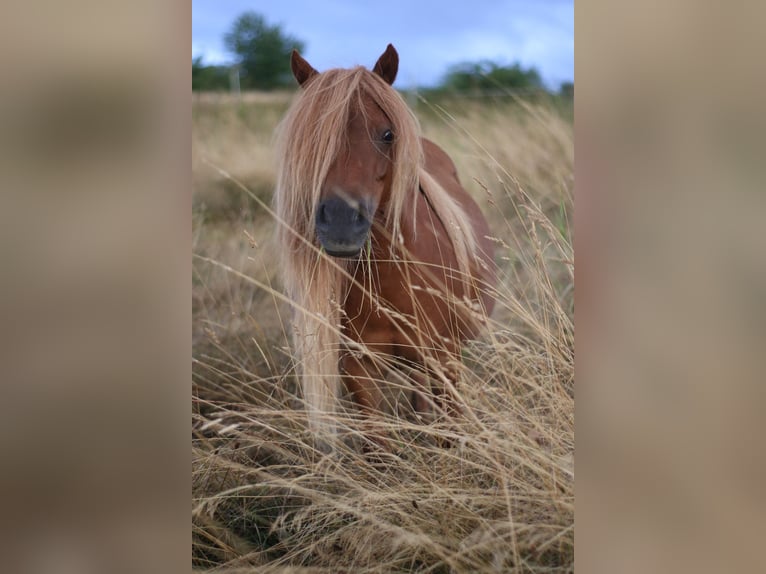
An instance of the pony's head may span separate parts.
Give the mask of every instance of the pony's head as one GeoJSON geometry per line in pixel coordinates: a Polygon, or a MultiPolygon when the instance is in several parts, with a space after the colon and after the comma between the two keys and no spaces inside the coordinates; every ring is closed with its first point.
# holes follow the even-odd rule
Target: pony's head
{"type": "Polygon", "coordinates": [[[401,98],[391,86],[398,71],[398,54],[390,44],[371,72],[361,67],[318,72],[294,50],[291,62],[292,72],[302,89],[286,118],[281,133],[281,162],[279,190],[285,209],[280,215],[288,217],[287,223],[312,243],[317,242],[330,256],[351,257],[358,255],[369,238],[371,225],[377,214],[383,215],[387,223],[395,222],[390,231],[396,232],[406,191],[414,188],[422,158],[416,120],[401,98]]]}

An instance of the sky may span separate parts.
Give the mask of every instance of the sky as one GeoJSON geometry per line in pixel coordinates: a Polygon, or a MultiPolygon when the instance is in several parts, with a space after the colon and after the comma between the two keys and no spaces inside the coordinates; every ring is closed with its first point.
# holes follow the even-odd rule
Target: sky
{"type": "Polygon", "coordinates": [[[239,14],[249,10],[262,14],[270,25],[281,24],[284,32],[304,42],[306,47],[302,54],[317,70],[358,65],[372,67],[389,42],[398,50],[400,61],[396,87],[432,86],[439,82],[451,64],[488,59],[503,65],[519,62],[525,67],[536,67],[548,87],[556,90],[563,81],[574,81],[574,0],[304,0],[192,0],[192,57],[202,56],[204,64],[223,64],[232,62],[235,57],[224,48],[223,37],[239,14]]]}

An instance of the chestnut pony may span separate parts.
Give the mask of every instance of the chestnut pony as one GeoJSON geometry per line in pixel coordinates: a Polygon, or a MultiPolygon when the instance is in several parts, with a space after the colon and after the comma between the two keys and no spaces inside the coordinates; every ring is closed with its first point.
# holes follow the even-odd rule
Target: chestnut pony
{"type": "Polygon", "coordinates": [[[398,54],[390,43],[373,68],[333,69],[320,74],[294,50],[290,66],[301,89],[279,128],[277,140],[278,178],[274,201],[279,222],[277,236],[284,284],[295,305],[294,341],[298,368],[311,429],[327,436],[336,431],[332,416],[342,380],[364,413],[380,412],[384,399],[382,383],[395,372],[414,382],[413,407],[420,413],[434,409],[458,411],[452,392],[462,341],[475,335],[494,306],[491,291],[495,274],[488,226],[478,206],[460,184],[453,161],[436,144],[420,137],[418,121],[392,86],[398,69],[398,54]]]}

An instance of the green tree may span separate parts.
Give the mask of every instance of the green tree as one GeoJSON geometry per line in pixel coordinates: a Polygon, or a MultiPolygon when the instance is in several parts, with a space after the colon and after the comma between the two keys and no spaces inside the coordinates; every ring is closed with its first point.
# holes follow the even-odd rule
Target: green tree
{"type": "Polygon", "coordinates": [[[230,81],[229,77],[230,71],[229,67],[225,66],[207,66],[202,63],[202,56],[192,59],[192,91],[215,91],[228,90],[230,87],[230,81]]]}
{"type": "Polygon", "coordinates": [[[543,84],[539,73],[534,67],[525,69],[518,63],[508,66],[503,66],[488,60],[483,60],[478,62],[465,62],[450,67],[442,83],[442,87],[451,90],[465,92],[480,92],[495,91],[503,89],[543,89],[543,84]]]}
{"type": "Polygon", "coordinates": [[[280,25],[269,25],[263,16],[252,11],[248,11],[240,15],[233,24],[231,29],[224,37],[224,44],[229,51],[236,55],[240,70],[240,84],[243,89],[260,89],[265,90],[294,85],[290,69],[290,54],[293,49],[304,51],[304,42],[284,33],[280,25]]]}

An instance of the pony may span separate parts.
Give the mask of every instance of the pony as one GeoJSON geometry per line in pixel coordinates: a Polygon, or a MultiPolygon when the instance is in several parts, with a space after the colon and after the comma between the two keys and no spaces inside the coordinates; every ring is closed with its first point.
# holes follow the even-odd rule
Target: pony
{"type": "Polygon", "coordinates": [[[364,415],[380,413],[384,405],[383,385],[391,373],[406,373],[412,388],[412,406],[417,413],[460,413],[454,394],[462,342],[478,333],[493,307],[492,289],[496,276],[488,224],[476,202],[461,185],[453,161],[439,146],[421,136],[418,120],[392,85],[397,75],[399,57],[390,43],[371,71],[361,66],[317,72],[296,50],[291,53],[291,71],[301,88],[277,129],[276,154],[278,161],[274,208],[278,221],[276,242],[282,258],[282,282],[296,309],[293,328],[294,352],[311,431],[326,438],[336,436],[335,412],[342,382],[364,415]]]}

